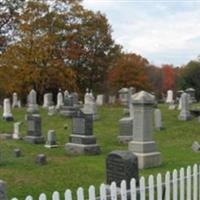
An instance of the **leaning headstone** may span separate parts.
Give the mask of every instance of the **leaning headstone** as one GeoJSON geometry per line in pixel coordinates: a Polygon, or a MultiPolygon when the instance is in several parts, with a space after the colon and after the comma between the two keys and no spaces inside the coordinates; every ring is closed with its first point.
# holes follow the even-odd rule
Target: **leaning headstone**
{"type": "Polygon", "coordinates": [[[106,160],[106,173],[107,181],[106,181],[108,185],[111,185],[112,182],[116,182],[117,187],[120,187],[121,181],[124,180],[126,181],[128,189],[130,189],[130,184],[129,184],[132,178],[133,178],[136,180],[136,184],[137,186],[139,182],[139,178],[138,161],[137,156],[135,156],[132,152],[128,151],[114,151],[110,153],[109,153],[106,160]]]}
{"type": "Polygon", "coordinates": [[[46,155],[42,154],[39,154],[37,155],[35,160],[36,164],[40,165],[44,165],[48,163],[47,162],[46,155]]]}
{"type": "Polygon", "coordinates": [[[131,117],[125,117],[119,120],[119,132],[118,139],[120,143],[124,143],[125,144],[132,140],[133,138],[133,118],[131,117]]]}
{"type": "Polygon", "coordinates": [[[17,148],[13,150],[13,153],[14,157],[20,157],[21,155],[21,150],[17,148]]]}
{"type": "Polygon", "coordinates": [[[167,93],[166,103],[170,103],[168,104],[174,103],[173,96],[173,91],[172,90],[168,90],[167,93]]]}
{"type": "Polygon", "coordinates": [[[199,142],[195,141],[194,141],[192,145],[192,150],[195,152],[200,152],[200,146],[199,142]]]}
{"type": "Polygon", "coordinates": [[[28,115],[27,118],[28,127],[27,136],[24,137],[24,140],[30,143],[35,144],[43,144],[44,142],[44,137],[42,136],[41,127],[41,118],[39,114],[35,114],[31,115],[28,115]]]}
{"type": "Polygon", "coordinates": [[[32,113],[37,113],[38,111],[37,98],[37,94],[35,90],[33,89],[32,89],[29,94],[28,97],[28,105],[27,112],[32,113]]]}
{"type": "Polygon", "coordinates": [[[157,151],[155,142],[153,139],[153,108],[155,101],[155,96],[151,95],[151,94],[144,91],[142,91],[137,93],[132,96],[133,112],[134,116],[133,127],[133,141],[129,142],[129,150],[138,157],[139,168],[141,169],[158,166],[161,164],[160,152],[157,151]]]}
{"type": "Polygon", "coordinates": [[[0,200],[8,200],[7,196],[6,187],[6,183],[4,181],[0,180],[0,200]]]}
{"type": "Polygon", "coordinates": [[[18,98],[17,93],[13,93],[12,98],[12,105],[13,109],[14,107],[18,107],[18,98]]]}
{"type": "Polygon", "coordinates": [[[47,148],[53,148],[58,147],[57,143],[56,142],[56,137],[55,130],[49,130],[47,136],[47,140],[45,146],[47,148]]]}
{"type": "Polygon", "coordinates": [[[65,150],[70,154],[88,154],[92,155],[99,154],[100,152],[100,146],[96,143],[96,139],[94,135],[93,134],[93,118],[91,114],[86,114],[81,111],[80,111],[75,114],[77,115],[72,118],[72,133],[70,136],[69,141],[70,142],[65,145],[65,150]]]}
{"type": "Polygon", "coordinates": [[[7,121],[13,121],[13,116],[11,112],[11,108],[10,101],[7,97],[5,100],[4,98],[3,107],[3,119],[7,121]]]}
{"type": "Polygon", "coordinates": [[[21,122],[16,122],[15,124],[14,122],[14,127],[13,136],[12,134],[13,139],[20,140],[18,139],[22,139],[21,138],[20,128],[21,122]]]}
{"type": "Polygon", "coordinates": [[[159,130],[163,129],[162,119],[162,115],[160,109],[155,109],[154,114],[154,121],[155,129],[159,130]]]}
{"type": "Polygon", "coordinates": [[[104,95],[103,94],[99,94],[98,96],[97,94],[96,103],[98,106],[102,106],[104,103],[104,95]]]}
{"type": "Polygon", "coordinates": [[[45,94],[44,95],[43,104],[43,108],[48,108],[48,107],[53,105],[53,94],[51,93],[47,93],[45,94]]]}
{"type": "Polygon", "coordinates": [[[191,120],[192,118],[191,114],[189,110],[189,100],[188,95],[187,93],[183,93],[181,96],[181,103],[182,107],[180,113],[178,117],[178,119],[184,121],[191,120]]]}
{"type": "Polygon", "coordinates": [[[57,102],[56,109],[60,109],[62,105],[63,107],[64,104],[63,99],[63,95],[61,91],[57,94],[57,102]]]}

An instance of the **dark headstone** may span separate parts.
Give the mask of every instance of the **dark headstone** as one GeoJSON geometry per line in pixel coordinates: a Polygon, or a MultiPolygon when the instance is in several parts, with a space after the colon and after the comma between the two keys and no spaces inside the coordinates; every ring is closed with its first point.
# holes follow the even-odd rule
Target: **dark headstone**
{"type": "Polygon", "coordinates": [[[4,181],[0,180],[0,200],[8,200],[6,192],[6,185],[4,181]]]}
{"type": "Polygon", "coordinates": [[[18,149],[14,149],[13,152],[14,157],[20,157],[21,155],[21,150],[17,148],[18,149]]]}
{"type": "Polygon", "coordinates": [[[130,182],[132,178],[135,178],[136,180],[137,185],[139,181],[139,177],[138,162],[137,157],[132,153],[129,151],[112,151],[114,152],[109,153],[106,160],[106,168],[107,184],[111,185],[110,184],[114,181],[115,183],[116,181],[117,187],[120,187],[121,181],[124,180],[125,180],[127,184],[127,188],[130,188],[130,182]]]}
{"type": "Polygon", "coordinates": [[[46,156],[43,154],[38,154],[36,157],[36,158],[35,162],[40,165],[44,165],[47,164],[46,156]]]}

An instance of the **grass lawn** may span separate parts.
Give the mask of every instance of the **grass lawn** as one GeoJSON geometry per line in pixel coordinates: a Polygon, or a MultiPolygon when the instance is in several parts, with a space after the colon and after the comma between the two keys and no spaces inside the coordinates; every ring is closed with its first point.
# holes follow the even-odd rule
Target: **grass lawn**
{"type": "MultiPolygon", "coordinates": [[[[43,132],[46,136],[48,130],[52,129],[56,130],[58,142],[60,146],[56,149],[47,149],[42,145],[33,145],[20,141],[6,140],[0,142],[0,150],[1,154],[0,167],[0,179],[7,181],[9,198],[14,197],[22,199],[28,195],[36,197],[43,192],[50,196],[52,192],[56,190],[63,193],[67,189],[71,189],[74,193],[80,185],[87,191],[89,185],[94,185],[98,187],[101,183],[105,181],[105,160],[106,156],[110,151],[118,149],[127,149],[127,145],[119,144],[117,140],[118,130],[118,121],[123,115],[122,107],[103,107],[99,109],[101,120],[94,122],[94,134],[96,135],[98,144],[100,144],[102,152],[99,156],[70,156],[65,154],[64,148],[64,144],[68,142],[68,137],[71,131],[71,120],[57,115],[49,117],[46,110],[41,109],[42,123],[43,132]],[[34,162],[35,156],[40,153],[47,154],[48,164],[44,166],[37,166],[34,162]],[[19,158],[14,158],[12,152],[14,148],[21,148],[23,156],[19,158]],[[68,124],[68,130],[64,129],[64,124],[68,124]]],[[[159,105],[162,111],[165,130],[159,131],[155,131],[154,136],[158,149],[162,153],[163,162],[160,167],[148,169],[140,171],[140,175],[147,176],[151,174],[164,173],[169,170],[177,169],[200,162],[200,154],[192,152],[191,145],[194,140],[200,141],[200,124],[196,119],[186,122],[178,121],[177,118],[179,111],[169,111],[165,105],[159,105]]],[[[24,120],[26,109],[13,109],[15,121],[23,121],[22,130],[24,136],[26,133],[26,124],[24,120]]],[[[0,132],[12,132],[13,128],[13,122],[4,122],[1,118],[0,123],[0,132]]]]}

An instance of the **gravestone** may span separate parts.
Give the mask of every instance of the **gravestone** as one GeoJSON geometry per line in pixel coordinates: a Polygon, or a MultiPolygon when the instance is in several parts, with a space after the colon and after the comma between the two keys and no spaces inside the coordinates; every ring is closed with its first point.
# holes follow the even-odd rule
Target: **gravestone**
{"type": "Polygon", "coordinates": [[[43,104],[43,108],[47,108],[51,106],[53,106],[54,102],[53,104],[53,94],[51,93],[47,93],[45,94],[44,95],[43,104]]]}
{"type": "Polygon", "coordinates": [[[108,103],[111,104],[115,104],[116,102],[116,96],[112,95],[111,97],[111,94],[108,98],[108,103]]]}
{"type": "Polygon", "coordinates": [[[195,152],[200,152],[200,145],[198,141],[194,141],[192,145],[192,150],[195,152]]]}
{"type": "Polygon", "coordinates": [[[14,129],[13,133],[12,138],[17,140],[21,139],[20,127],[22,123],[21,122],[18,122],[14,123],[14,129]]]}
{"type": "Polygon", "coordinates": [[[133,141],[129,142],[129,150],[138,157],[139,168],[141,169],[158,166],[161,164],[160,152],[157,151],[155,142],[153,139],[153,109],[155,101],[155,96],[151,95],[151,94],[144,91],[142,91],[137,93],[132,96],[132,100],[134,116],[133,127],[133,141]]]}
{"type": "Polygon", "coordinates": [[[35,160],[36,164],[40,165],[44,165],[48,163],[47,162],[46,155],[42,154],[39,154],[37,155],[35,160]]]}
{"type": "Polygon", "coordinates": [[[13,93],[12,98],[12,107],[14,107],[12,108],[19,107],[18,102],[18,98],[17,93],[13,93]]]}
{"type": "Polygon", "coordinates": [[[155,109],[154,114],[154,121],[155,129],[160,130],[164,129],[163,128],[162,121],[162,115],[160,109],[155,109]]]}
{"type": "Polygon", "coordinates": [[[0,200],[8,200],[6,189],[6,183],[4,181],[0,180],[0,200]]]}
{"type": "Polygon", "coordinates": [[[125,180],[127,184],[127,188],[130,189],[130,182],[132,178],[135,178],[136,182],[136,186],[137,184],[138,186],[139,180],[138,159],[137,158],[132,152],[128,151],[114,151],[110,153],[109,153],[106,159],[106,170],[107,184],[110,185],[113,181],[116,182],[117,187],[120,187],[120,184],[122,180],[125,180]]]}
{"type": "Polygon", "coordinates": [[[59,91],[57,95],[57,102],[56,109],[60,109],[62,105],[63,107],[64,104],[63,99],[63,95],[61,91],[59,91]]]}
{"type": "Polygon", "coordinates": [[[47,148],[53,148],[58,147],[57,143],[56,142],[56,137],[55,130],[49,130],[47,136],[47,140],[45,146],[47,148]]]}
{"type": "Polygon", "coordinates": [[[119,95],[119,100],[122,105],[127,106],[128,106],[128,97],[129,99],[128,95],[129,97],[129,92],[128,88],[122,88],[118,91],[119,95]]]}
{"type": "Polygon", "coordinates": [[[173,91],[172,90],[168,90],[167,93],[166,103],[173,104],[174,103],[173,96],[173,91]]]}
{"type": "Polygon", "coordinates": [[[49,106],[48,109],[48,114],[49,116],[53,116],[56,112],[56,107],[54,106],[49,106]]]}
{"type": "Polygon", "coordinates": [[[182,108],[182,103],[181,96],[179,99],[178,110],[181,110],[182,108]]]}
{"type": "Polygon", "coordinates": [[[132,140],[133,138],[133,118],[131,117],[125,117],[119,120],[119,132],[118,139],[120,143],[124,143],[125,144],[132,140]]]}
{"type": "Polygon", "coordinates": [[[188,95],[187,93],[183,93],[181,96],[181,106],[182,104],[181,108],[180,115],[179,113],[178,119],[182,121],[187,121],[192,119],[192,116],[189,110],[189,100],[188,95]]]}
{"type": "Polygon", "coordinates": [[[128,90],[128,112],[130,117],[134,118],[133,111],[132,103],[131,98],[132,96],[135,92],[136,91],[134,87],[130,87],[128,90]]]}
{"type": "Polygon", "coordinates": [[[184,91],[188,94],[189,94],[189,103],[196,103],[197,101],[195,95],[195,89],[193,88],[189,88],[184,91]]]}
{"type": "Polygon", "coordinates": [[[98,144],[96,144],[96,138],[93,134],[93,119],[91,114],[86,114],[81,111],[79,111],[75,114],[77,115],[72,118],[72,134],[71,134],[69,139],[69,143],[66,144],[65,147],[66,152],[70,154],[88,154],[92,155],[99,154],[100,152],[100,148],[98,144]]]}
{"type": "Polygon", "coordinates": [[[7,97],[5,100],[4,98],[3,107],[3,120],[9,121],[13,121],[14,120],[13,116],[11,112],[11,108],[10,101],[7,97]]]}
{"type": "Polygon", "coordinates": [[[37,94],[35,90],[33,89],[32,89],[29,94],[28,97],[28,105],[27,112],[30,113],[38,113],[37,97],[37,94]]]}
{"type": "Polygon", "coordinates": [[[20,157],[21,155],[21,150],[17,148],[13,150],[13,153],[14,157],[20,157]]]}
{"type": "Polygon", "coordinates": [[[104,103],[104,95],[103,94],[99,94],[98,96],[97,94],[96,103],[98,106],[102,106],[104,103]]]}
{"type": "Polygon", "coordinates": [[[27,118],[28,127],[27,136],[24,137],[24,140],[30,143],[35,144],[43,144],[44,142],[44,137],[42,136],[41,127],[41,118],[39,114],[35,114],[31,115],[28,115],[27,118]]]}

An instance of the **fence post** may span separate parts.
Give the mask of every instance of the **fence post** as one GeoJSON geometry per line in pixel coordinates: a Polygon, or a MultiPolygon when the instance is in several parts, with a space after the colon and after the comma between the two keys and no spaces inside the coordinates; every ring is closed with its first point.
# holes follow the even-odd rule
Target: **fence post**
{"type": "Polygon", "coordinates": [[[6,183],[4,181],[0,180],[0,200],[8,200],[6,190],[6,183]]]}

